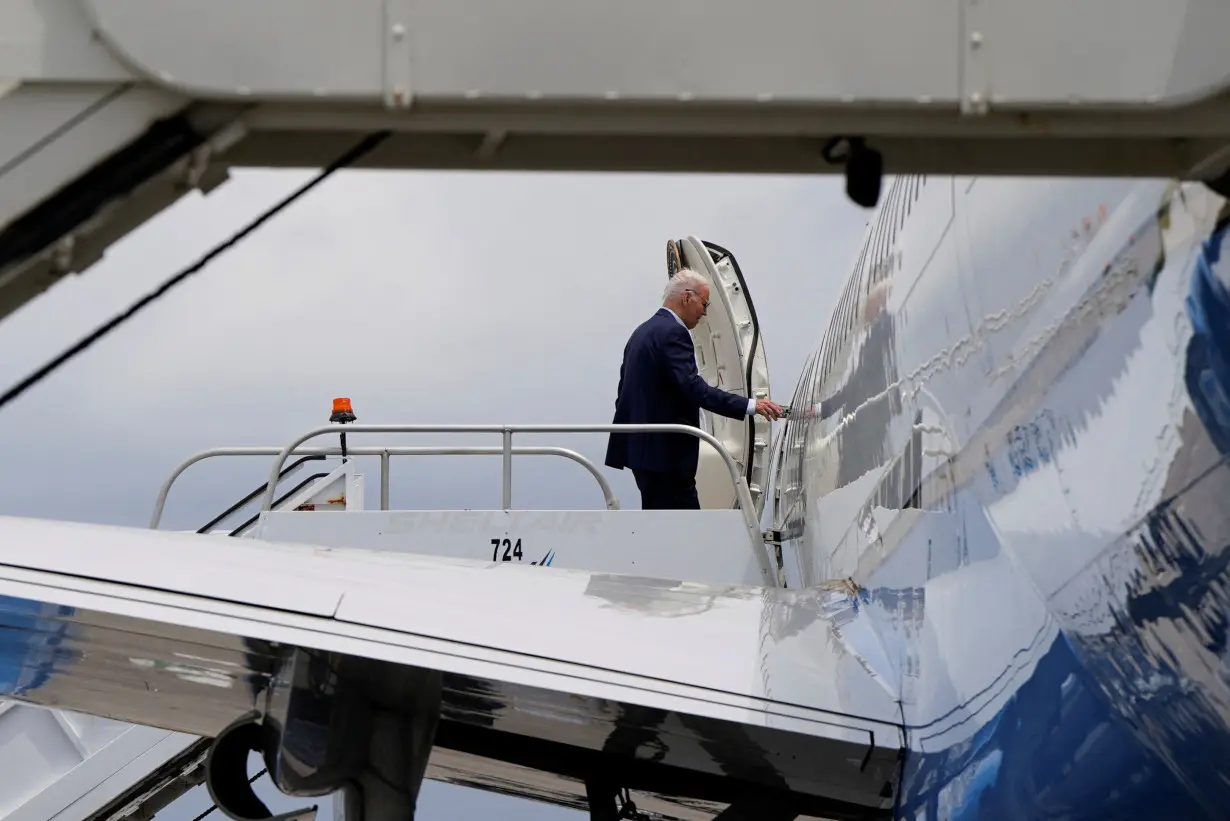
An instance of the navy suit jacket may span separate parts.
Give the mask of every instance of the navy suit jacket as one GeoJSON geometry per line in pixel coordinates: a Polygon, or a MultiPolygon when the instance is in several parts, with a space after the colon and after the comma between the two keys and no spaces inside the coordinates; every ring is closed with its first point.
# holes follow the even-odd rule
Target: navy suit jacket
{"type": "MultiPolygon", "coordinates": [[[[699,427],[699,408],[730,418],[741,419],[747,417],[748,399],[708,385],[699,374],[691,335],[667,308],[661,308],[633,332],[624,349],[613,424],[671,423],[699,427]]],[[[605,464],[611,468],[651,471],[693,478],[697,470],[699,439],[685,434],[659,433],[615,433],[610,434],[605,464]]]]}

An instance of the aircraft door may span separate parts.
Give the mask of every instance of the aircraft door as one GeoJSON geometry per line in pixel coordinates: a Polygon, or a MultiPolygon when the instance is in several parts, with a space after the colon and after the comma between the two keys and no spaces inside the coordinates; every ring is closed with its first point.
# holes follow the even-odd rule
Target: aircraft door
{"type": "MultiPolygon", "coordinates": [[[[707,278],[710,284],[710,303],[707,313],[692,332],[699,373],[711,385],[745,397],[765,398],[769,397],[769,377],[762,333],[744,276],[732,254],[722,247],[691,236],[684,239],[669,241],[667,250],[668,278],[682,268],[689,268],[707,278]]],[[[761,416],[739,421],[701,411],[701,428],[719,440],[737,462],[759,513],[763,508],[763,492],[766,487],[771,424],[761,416]]],[[[729,509],[736,505],[736,496],[726,467],[720,456],[710,445],[701,442],[696,480],[700,507],[708,509],[729,509]]]]}

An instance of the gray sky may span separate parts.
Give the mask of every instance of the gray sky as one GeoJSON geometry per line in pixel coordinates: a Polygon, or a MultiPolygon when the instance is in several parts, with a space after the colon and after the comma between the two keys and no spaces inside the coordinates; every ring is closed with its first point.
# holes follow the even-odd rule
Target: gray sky
{"type": "MultiPolygon", "coordinates": [[[[351,396],[361,422],[609,423],[623,344],[631,330],[657,307],[665,277],[665,242],[691,233],[724,246],[737,256],[761,318],[775,400],[788,402],[807,354],[819,339],[870,215],[845,199],[842,178],[345,172],[331,179],[237,247],[3,411],[0,448],[10,469],[0,474],[0,513],[140,526],[147,524],[159,485],[178,462],[197,450],[226,445],[280,445],[307,428],[326,423],[333,396],[351,396]]],[[[85,274],[63,282],[0,324],[0,390],[11,384],[211,247],[310,176],[308,171],[240,171],[208,197],[191,195],[132,234],[85,274]]],[[[497,507],[499,461],[482,456],[394,461],[391,503],[402,508],[497,507]]],[[[265,479],[268,459],[209,461],[188,471],[172,492],[163,527],[193,530],[265,479]]],[[[541,508],[598,507],[601,493],[574,464],[536,457],[515,465],[514,505],[541,508]]],[[[420,818],[577,818],[575,813],[430,783],[424,788],[420,818]]],[[[163,814],[169,821],[189,819],[209,804],[196,790],[163,814]]],[[[604,437],[552,437],[602,463],[604,437]]],[[[625,507],[639,504],[634,484],[625,472],[606,471],[625,507]]],[[[369,505],[378,503],[375,461],[367,468],[369,505]]],[[[433,444],[459,440],[406,436],[396,444],[433,444]]],[[[377,444],[372,436],[353,436],[353,443],[377,444]]]]}

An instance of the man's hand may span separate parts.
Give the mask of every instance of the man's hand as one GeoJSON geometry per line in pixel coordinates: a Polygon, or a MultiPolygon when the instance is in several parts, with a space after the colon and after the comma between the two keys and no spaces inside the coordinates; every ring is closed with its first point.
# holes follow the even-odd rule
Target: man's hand
{"type": "Polygon", "coordinates": [[[782,409],[780,405],[768,399],[760,399],[756,401],[756,413],[771,421],[780,418],[782,414],[782,409]]]}

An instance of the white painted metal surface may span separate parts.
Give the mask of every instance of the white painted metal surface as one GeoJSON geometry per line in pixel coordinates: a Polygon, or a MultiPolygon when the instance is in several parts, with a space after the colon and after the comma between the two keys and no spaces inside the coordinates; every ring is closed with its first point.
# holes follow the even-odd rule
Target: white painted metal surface
{"type": "Polygon", "coordinates": [[[289,511],[316,512],[356,512],[364,510],[364,476],[355,472],[355,461],[347,460],[338,466],[327,475],[291,494],[282,504],[282,509],[289,511]]]}
{"type": "Polygon", "coordinates": [[[0,819],[7,821],[77,821],[88,818],[142,782],[151,771],[185,751],[198,740],[197,736],[12,701],[0,701],[0,771],[4,774],[0,788],[0,819]]]}
{"type": "MultiPolygon", "coordinates": [[[[0,237],[36,206],[78,180],[120,148],[135,141],[159,119],[176,113],[184,101],[162,90],[148,87],[127,88],[99,85],[64,84],[51,87],[21,84],[0,101],[0,237]]],[[[83,270],[98,259],[107,245],[132,226],[119,227],[118,223],[103,232],[79,236],[56,236],[48,246],[34,247],[17,243],[18,237],[12,236],[0,267],[0,317],[35,296],[68,270],[83,270]],[[22,274],[35,252],[41,254],[41,270],[52,274],[51,278],[22,274]]],[[[154,181],[147,190],[131,199],[129,207],[144,220],[175,200],[182,191],[173,191],[169,181],[176,175],[173,169],[165,181],[154,181]]]]}
{"type": "Polygon", "coordinates": [[[1230,8],[1217,0],[1099,0],[1072,6],[1059,0],[986,3],[934,0],[903,5],[886,0],[768,0],[752,5],[723,0],[699,6],[683,0],[493,2],[489,0],[267,0],[254,9],[249,0],[192,0],[152,5],[142,0],[7,0],[0,8],[0,94],[0,318],[66,274],[88,268],[111,243],[195,187],[208,192],[235,166],[322,166],[363,135],[389,129],[390,140],[361,161],[364,167],[830,173],[843,171],[843,160],[825,153],[835,138],[862,136],[883,155],[889,173],[1077,174],[1218,177],[1230,162],[1230,61],[1217,38],[1230,24],[1230,8]]]}
{"type": "Polygon", "coordinates": [[[584,511],[515,510],[509,511],[371,511],[343,516],[316,517],[290,511],[268,512],[250,535],[263,540],[393,552],[554,567],[690,582],[722,584],[760,585],[759,567],[749,547],[741,513],[735,510],[680,511],[658,510],[584,511]]]}
{"type": "MultiPolygon", "coordinates": [[[[123,663],[95,691],[73,690],[91,713],[164,725],[183,732],[214,735],[250,699],[228,659],[243,653],[239,636],[481,676],[495,673],[511,684],[552,688],[584,697],[629,699],[633,703],[810,734],[857,739],[870,724],[896,725],[899,711],[889,694],[868,675],[863,690],[838,693],[825,667],[867,652],[846,642],[840,625],[819,612],[828,600],[845,600],[824,590],[776,591],[740,586],[663,581],[603,573],[368,551],[341,551],[253,539],[209,539],[192,534],[0,517],[0,595],[109,615],[87,617],[87,622],[135,636],[136,621],[152,632],[141,648],[154,653],[154,634],[177,639],[168,648],[195,656],[179,665],[123,663]],[[801,631],[784,620],[799,606],[819,615],[801,631]],[[23,548],[29,542],[42,545],[36,554],[23,548]],[[757,672],[769,664],[769,681],[757,672]]],[[[57,667],[49,680],[21,697],[33,701],[49,698],[90,660],[81,657],[57,667]]],[[[849,604],[832,610],[854,619],[849,604]]],[[[120,643],[116,649],[132,656],[131,645],[120,643]]]]}
{"type": "MultiPolygon", "coordinates": [[[[436,670],[500,703],[497,721],[527,737],[599,749],[621,710],[647,708],[682,715],[684,726],[661,732],[692,734],[700,722],[733,723],[797,748],[790,758],[816,763],[801,773],[810,790],[884,808],[883,781],[893,777],[901,735],[893,696],[874,677],[882,652],[867,643],[859,606],[842,590],[793,591],[660,580],[645,577],[273,542],[0,517],[0,614],[27,603],[56,611],[70,636],[56,665],[43,665],[37,622],[17,620],[19,641],[10,653],[41,677],[17,697],[34,704],[69,702],[90,713],[161,726],[197,736],[214,736],[237,715],[265,704],[270,647],[299,647],[436,670]],[[848,666],[859,680],[854,688],[839,687],[833,671],[848,666]],[[47,548],[34,555],[20,547],[33,541],[47,548]]],[[[508,767],[488,758],[446,750],[433,754],[426,777],[499,787],[508,767]]],[[[580,788],[551,774],[529,782],[508,773],[517,792],[557,803],[580,788]]],[[[663,804],[667,817],[690,818],[703,804],[663,804]]],[[[323,522],[350,517],[298,515],[323,522]]]]}
{"type": "MultiPolygon", "coordinates": [[[[691,236],[677,242],[681,264],[705,276],[710,281],[710,306],[692,333],[700,373],[709,384],[745,397],[766,398],[770,396],[769,376],[762,329],[758,325],[747,286],[730,255],[710,250],[699,237],[691,236]]],[[[702,427],[719,441],[739,465],[758,513],[762,509],[768,462],[767,443],[771,434],[770,422],[755,414],[750,420],[737,420],[703,412],[702,427]]],[[[702,445],[698,456],[697,489],[702,508],[732,508],[738,506],[736,490],[729,479],[721,455],[713,448],[702,445]]]]}
{"type": "MultiPolygon", "coordinates": [[[[267,0],[256,15],[247,0],[203,0],[151,5],[143,0],[79,0],[72,11],[97,32],[106,54],[136,76],[191,95],[240,99],[264,97],[366,99],[404,108],[421,99],[491,96],[516,99],[535,91],[545,99],[677,100],[687,91],[697,100],[781,99],[835,103],[847,98],[884,103],[954,103],[975,92],[1001,103],[1066,103],[1075,98],[1099,104],[1175,103],[1212,94],[1226,86],[1230,63],[1201,26],[1216,30],[1230,25],[1230,11],[1214,0],[1185,0],[1175,8],[1142,2],[1102,0],[1074,9],[1058,0],[964,12],[960,0],[935,0],[907,5],[877,0],[852,5],[829,0],[769,0],[750,8],[722,2],[697,15],[692,3],[639,0],[617,4],[539,0],[510,4],[478,0],[351,0],[342,6],[328,0],[267,0]],[[749,59],[731,60],[713,50],[711,43],[732,43],[749,59]],[[1053,55],[1046,71],[1028,71],[1038,53],[1053,55]],[[691,36],[665,38],[686,25],[691,36]],[[1119,57],[1126,52],[1138,58],[1128,65],[1119,57]],[[960,57],[973,52],[972,66],[960,57]]],[[[53,3],[23,0],[8,14],[19,23],[10,39],[16,46],[0,69],[18,69],[19,76],[63,74],[72,63],[40,55],[38,13],[53,3]]]]}

